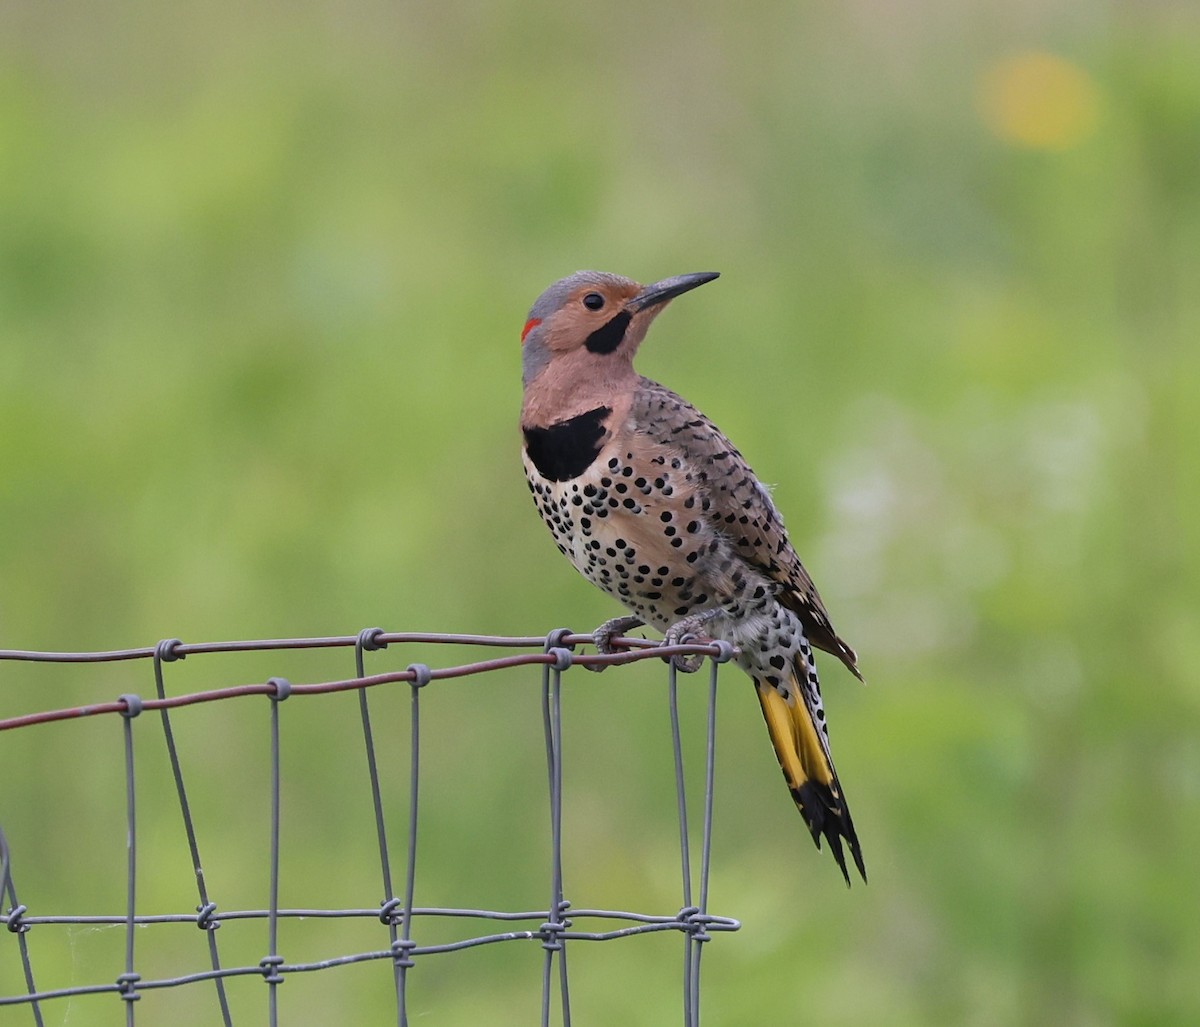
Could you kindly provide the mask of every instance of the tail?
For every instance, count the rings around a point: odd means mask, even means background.
[[[844,795],[830,755],[817,676],[810,648],[805,644],[803,651],[797,654],[778,685],[756,676],[755,684],[773,746],[791,794],[818,848],[823,835],[849,887],[850,881],[843,850],[843,838],[865,883],[867,877],[861,849]]]

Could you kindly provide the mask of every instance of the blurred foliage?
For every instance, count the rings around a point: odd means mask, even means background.
[[[0,646],[59,649],[388,629],[539,633],[563,623],[586,629],[616,611],[558,557],[531,509],[517,459],[518,333],[529,304],[549,281],[584,266],[650,279],[713,267],[723,279],[674,305],[652,331],[639,364],[714,416],[769,482],[841,631],[862,653],[868,689],[825,661],[835,748],[866,851],[872,884],[846,893],[828,856],[815,854],[780,782],[748,687],[724,675],[712,909],[745,921],[705,953],[705,1023],[1190,1024],[1200,1020],[1200,743],[1200,13],[1183,0],[1150,3],[609,5],[376,3],[40,4],[17,0],[0,12]],[[501,907],[545,905],[545,805],[536,676],[515,674],[431,689],[418,902]],[[568,895],[577,905],[672,910],[678,905],[662,672],[649,668],[567,678]],[[3,739],[0,799],[23,899],[36,912],[119,912],[124,860],[119,723],[107,719],[13,732]],[[340,695],[285,706],[284,904],[378,902],[354,700]],[[262,906],[266,889],[266,703],[242,699],[177,717],[184,759],[207,770],[195,798],[210,887],[224,909]],[[529,1024],[536,1017],[541,949],[530,944],[432,958],[414,970],[413,1014],[442,1024]],[[573,950],[577,1021],[663,1023],[678,1019],[679,940],[654,937]],[[143,744],[141,904],[153,913],[195,905],[164,757]],[[373,965],[290,979],[281,991],[284,1022],[388,1022],[390,975]],[[152,689],[145,667],[4,668],[3,715]],[[169,669],[172,689],[347,676],[349,655],[193,659]],[[30,934],[43,988],[106,978],[122,956],[119,928]],[[301,923],[280,935],[289,960],[380,947],[379,931]],[[214,1022],[204,985],[145,997],[138,1014],[181,1025]],[[380,694],[389,779],[403,780],[406,696]],[[49,1004],[47,1022],[120,1023],[118,1000]],[[201,954],[182,926],[177,950],[143,944],[141,973],[176,972]],[[255,963],[266,950],[262,925],[226,925],[226,956]],[[236,1013],[254,1023],[266,1002],[261,981],[231,984]],[[22,989],[11,943],[0,947],[0,994]],[[372,657],[379,668],[448,656],[411,650]]]

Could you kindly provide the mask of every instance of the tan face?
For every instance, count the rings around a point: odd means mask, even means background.
[[[612,352],[619,346],[625,335],[633,316],[625,308],[628,301],[638,294],[641,287],[630,279],[599,283],[582,283],[570,291],[562,305],[545,319],[531,318],[523,333],[523,342],[533,330],[540,327],[539,340],[549,351],[560,353],[583,347],[596,352]]]
[[[523,379],[527,389],[552,362],[564,357],[584,363],[572,370],[581,373],[594,373],[609,373],[600,365],[628,366],[652,321],[672,298],[716,277],[716,273],[699,273],[676,276],[645,287],[625,277],[593,271],[580,271],[551,285],[536,301],[522,332],[523,354]]]

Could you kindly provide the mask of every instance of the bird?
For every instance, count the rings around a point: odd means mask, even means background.
[[[592,636],[600,652],[612,652],[612,639],[644,624],[664,633],[664,643],[721,638],[733,646],[737,663],[753,681],[771,741],[790,793],[817,847],[825,840],[848,886],[846,848],[863,880],[867,878],[861,847],[831,754],[813,646],[836,656],[860,681],[857,654],[836,632],[819,593],[792,546],[770,493],[718,426],[679,395],[634,371],[633,360],[654,319],[671,300],[719,277],[717,271],[683,274],[646,285],[616,274],[580,270],[549,285],[533,303],[521,332],[523,393],[520,418],[523,466],[534,502],[557,547],[585,577],[630,610],[600,625]],[[694,671],[700,660],[676,664]]]

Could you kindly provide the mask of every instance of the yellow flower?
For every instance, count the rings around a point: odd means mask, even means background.
[[[1093,132],[1098,118],[1099,94],[1094,81],[1078,66],[1054,54],[1034,51],[1018,54],[998,61],[981,74],[979,94],[980,114],[988,128],[999,138],[1011,144],[1036,149],[1062,151],[1077,145]]]

